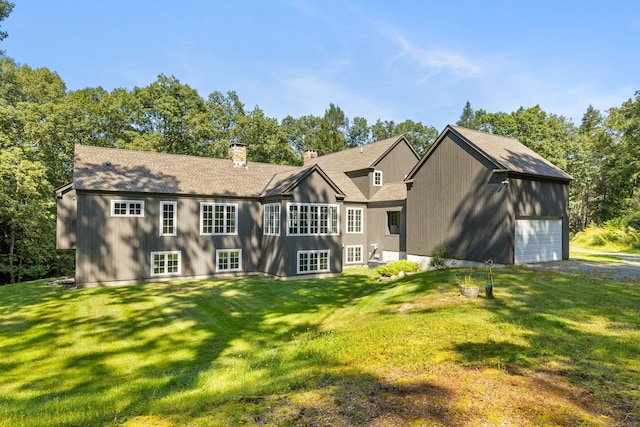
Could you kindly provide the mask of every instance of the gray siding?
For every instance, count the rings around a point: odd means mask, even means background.
[[[261,244],[256,251],[261,253],[261,258],[259,264],[259,270],[272,275],[283,277],[297,275],[297,252],[301,250],[317,250],[330,249],[330,269],[332,273],[342,272],[342,239],[345,230],[344,209],[336,198],[336,192],[319,173],[315,172],[301,181],[293,191],[291,197],[285,200],[265,202],[266,203],[280,203],[280,236],[261,236]],[[339,206],[340,218],[340,235],[334,236],[287,236],[287,229],[288,220],[287,213],[287,207],[289,203],[311,203],[334,204]],[[260,217],[260,225],[262,222],[262,217]],[[262,227],[258,233],[262,233]]]
[[[368,231],[367,235],[368,245],[367,251],[370,259],[382,260],[383,251],[402,252],[406,252],[406,208],[404,202],[391,202],[387,203],[382,203],[370,204],[368,208],[367,215]],[[399,234],[390,234],[387,224],[387,211],[400,211],[400,229]],[[377,253],[380,258],[375,258],[374,245],[378,246]]]
[[[511,263],[513,258],[513,220],[508,207],[507,196],[508,192],[490,170],[491,165],[471,151],[466,145],[446,137],[414,176],[413,184],[408,191],[407,206],[407,252],[414,255],[431,256],[435,249],[445,247],[451,250],[452,255],[462,259],[481,261],[491,258],[500,263]]]
[[[515,218],[522,217],[538,217],[561,218],[563,223],[563,259],[569,259],[569,213],[568,209],[569,193],[569,189],[568,185],[560,182],[540,181],[527,179],[519,179],[509,178],[509,187],[511,194],[511,201],[514,207],[514,212]]]
[[[260,204],[254,201],[153,195],[78,193],[78,234],[76,260],[76,280],[80,283],[93,283],[121,281],[140,281],[161,276],[151,276],[151,251],[181,251],[181,276],[203,276],[216,274],[215,249],[242,249],[242,272],[257,271],[260,253],[252,248],[260,248]],[[238,203],[238,235],[200,235],[200,202]],[[177,236],[160,236],[160,201],[177,201]],[[110,217],[111,200],[142,200],[145,204],[145,217]]]
[[[76,221],[77,215],[76,190],[71,190],[64,192],[56,198],[56,208],[57,212],[56,221],[56,249],[75,249],[76,245]]]
[[[383,177],[384,183],[400,182],[404,180],[408,174],[419,160],[418,156],[415,153],[404,140],[395,146],[393,150],[388,153],[375,165],[375,169],[383,171]],[[372,175],[370,181],[372,184]]]

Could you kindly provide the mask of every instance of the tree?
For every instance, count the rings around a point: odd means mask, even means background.
[[[205,152],[210,141],[208,132],[209,118],[205,103],[195,90],[186,85],[180,83],[178,78],[159,75],[157,81],[146,87],[142,88],[135,87],[133,91],[134,125],[139,132],[131,144],[140,149],[175,154],[201,155]]]
[[[348,124],[348,120],[342,110],[337,106],[330,104],[324,115],[320,124],[320,130],[317,141],[321,144],[314,149],[321,155],[327,154],[343,150],[347,148],[345,135]]]
[[[459,120],[456,123],[456,125],[470,129],[476,129],[476,120],[475,113],[471,107],[470,103],[467,99],[467,101],[461,115]]]
[[[297,119],[287,115],[282,121],[281,125],[288,143],[292,148],[296,156],[301,158],[306,150],[317,150],[322,147],[322,143],[320,139],[320,135],[322,126],[322,118],[314,116],[303,116]]]
[[[440,133],[432,126],[427,127],[419,122],[414,122],[410,120],[406,120],[405,122],[398,124],[394,130],[395,135],[404,135],[415,148],[419,155],[423,155],[435,140]]]
[[[358,147],[371,142],[371,131],[366,119],[361,117],[356,117],[348,124],[346,134],[346,144],[348,148]]]
[[[19,282],[26,278],[40,277],[46,273],[47,259],[54,251],[52,238],[55,234],[54,229],[52,188],[46,178],[46,169],[40,162],[29,160],[21,148],[11,147],[0,152],[0,227],[2,231],[1,240],[0,273],[11,283]]]
[[[7,18],[11,12],[12,12],[15,5],[12,3],[5,1],[0,1],[0,22]],[[0,31],[0,41],[4,40],[8,35],[6,31]]]
[[[276,119],[266,117],[261,109],[256,107],[248,115],[244,116],[240,122],[232,130],[233,140],[247,145],[247,158],[252,161],[265,163],[286,164],[297,164],[299,161],[287,141],[284,130],[279,126]]]

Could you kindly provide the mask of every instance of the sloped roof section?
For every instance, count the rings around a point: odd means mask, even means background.
[[[491,134],[456,126],[447,126],[453,131],[464,138],[466,142],[475,147],[484,153],[492,160],[506,170],[512,172],[545,177],[563,180],[572,180],[571,176],[526,146],[515,139]]]
[[[372,202],[401,201],[407,199],[407,188],[405,182],[396,182],[392,183],[385,184],[371,197],[369,201]]]
[[[83,190],[168,193],[241,197],[259,197],[271,181],[273,176],[282,173],[300,171],[300,167],[248,162],[247,167],[234,167],[230,160],[221,159],[107,148],[80,145],[76,145],[73,183],[74,189]]]
[[[383,156],[397,143],[405,139],[403,136],[389,138],[357,147],[317,157],[310,160],[308,164],[318,164],[324,171],[333,170],[345,172],[365,169],[374,167]]]

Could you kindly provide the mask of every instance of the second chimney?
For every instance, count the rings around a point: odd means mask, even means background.
[[[234,167],[246,167],[247,165],[246,145],[239,143],[233,143],[229,146],[229,150],[228,154],[229,158],[233,163]]]
[[[317,157],[318,157],[318,153],[316,151],[312,150],[307,150],[304,152],[303,159],[303,165],[305,165],[306,166],[310,161],[311,160]]]

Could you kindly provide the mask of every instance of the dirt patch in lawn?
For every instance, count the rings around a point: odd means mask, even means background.
[[[587,425],[625,425],[624,417],[598,405],[589,394],[570,384],[561,376],[550,373],[512,373],[499,369],[475,369],[452,364],[443,364],[427,373],[395,372],[382,377],[378,375],[337,378],[324,384],[318,384],[302,392],[267,399],[259,404],[264,410],[245,411],[245,415],[252,413],[256,415],[243,419],[245,423],[261,425],[350,426],[356,425],[381,426],[425,425],[430,426],[532,426],[549,425],[564,426]]]

